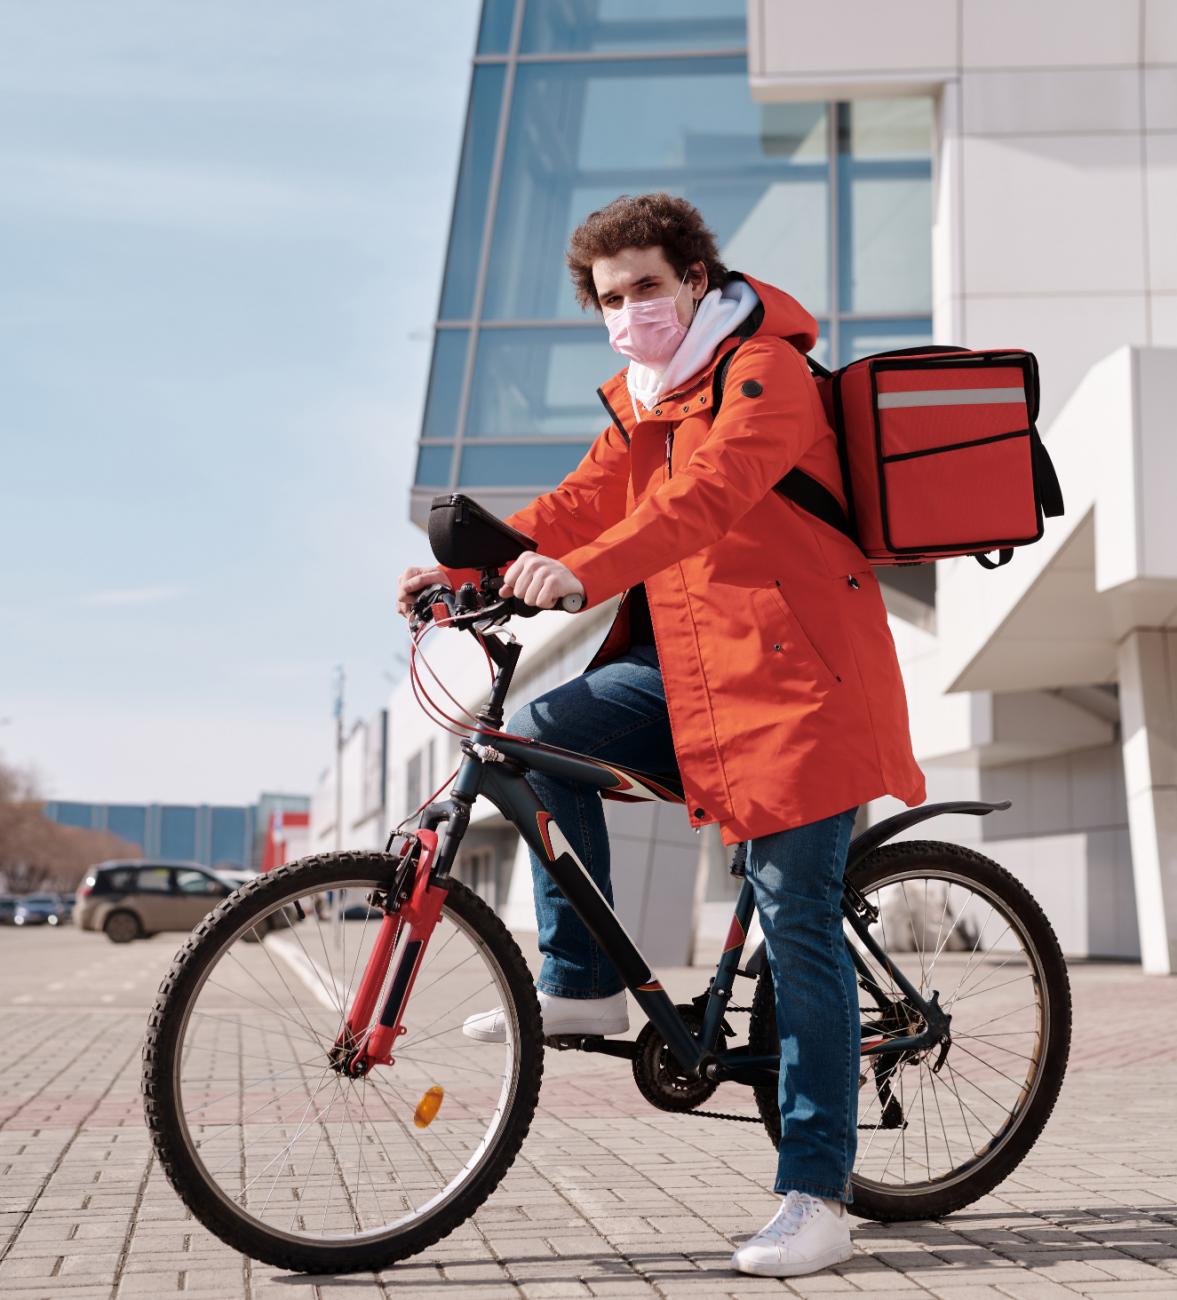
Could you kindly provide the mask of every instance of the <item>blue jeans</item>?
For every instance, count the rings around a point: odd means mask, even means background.
[[[840,905],[843,874],[855,811],[851,809],[811,824],[749,840],[745,875],[753,887],[774,984],[781,1047],[780,1100],[782,1127],[775,1191],[794,1189],[850,1203],[850,1176],[856,1152],[860,1033],[856,976],[843,935]],[[658,660],[653,646],[641,646],[542,695],[515,713],[506,730],[653,774],[677,771]],[[535,856],[531,855],[541,966],[537,987],[550,994],[574,998],[600,998],[622,991],[625,984]],[[601,797],[596,790],[533,771],[526,778],[612,906],[609,846]]]

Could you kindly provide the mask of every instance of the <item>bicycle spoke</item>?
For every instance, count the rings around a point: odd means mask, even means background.
[[[959,1047],[962,1052],[984,1065],[992,1071],[998,1074],[1019,1089],[1019,1093],[1025,1089],[1025,1083],[1014,1079],[966,1047],[961,1043],[954,1041],[954,1045]]]
[[[989,1045],[994,1046],[998,1050],[1035,1064],[1037,1063],[1035,1057],[1017,1051],[1002,1044],[993,1043],[992,1039],[998,1035],[984,1035],[953,1033],[953,1043],[963,1040],[975,1040],[982,1041]],[[1011,1031],[1007,1036],[1016,1036],[1023,1037],[1031,1031]]]
[[[955,1160],[953,1156],[947,1130],[940,1105],[939,1096],[936,1090],[937,1082],[935,1075],[931,1067],[928,1067],[928,1071],[933,1099],[939,1120],[950,1169],[955,1167]]]
[[[983,992],[992,992],[1025,979],[1034,979],[1033,972],[1028,971],[1007,981],[995,985],[982,987],[977,989],[973,992],[964,995],[956,1000],[960,1001],[967,1000]]]

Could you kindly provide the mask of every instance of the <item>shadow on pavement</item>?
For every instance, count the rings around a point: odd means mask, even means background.
[[[886,1224],[859,1219],[853,1230],[856,1255],[832,1273],[920,1272],[925,1269],[971,1269],[1017,1265],[1033,1269],[1057,1261],[1139,1260],[1145,1262],[1177,1258],[1177,1207],[1135,1206],[957,1213],[944,1220]],[[431,1262],[427,1254],[404,1261],[376,1276],[422,1290],[462,1287],[465,1294],[511,1281],[559,1284],[583,1282],[590,1271],[600,1277],[627,1277],[647,1285],[698,1277],[703,1274],[738,1276],[728,1268],[729,1252],[712,1250],[696,1252],[638,1250],[607,1254],[599,1251],[557,1256],[503,1254],[499,1261],[501,1277],[442,1276],[441,1269],[460,1271],[473,1265],[490,1270],[496,1262],[474,1258],[462,1264],[449,1255],[445,1261]],[[318,1286],[329,1289],[371,1285],[373,1275],[284,1275],[270,1279],[293,1288]]]

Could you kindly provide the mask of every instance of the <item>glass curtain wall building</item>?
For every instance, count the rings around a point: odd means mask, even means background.
[[[787,289],[820,319],[822,335],[814,356],[825,364],[931,339],[931,102],[925,99],[757,104],[749,95],[744,3],[737,0],[484,0],[412,497],[412,518],[424,524],[432,496],[445,490],[465,489],[499,514],[511,511],[557,483],[579,461],[605,422],[595,389],[621,366],[598,319],[577,307],[563,258],[569,235],[586,215],[622,193],[667,190],[696,203],[717,235],[726,265]]]

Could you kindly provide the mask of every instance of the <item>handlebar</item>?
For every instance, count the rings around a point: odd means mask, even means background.
[[[442,584],[434,584],[423,589],[415,598],[410,623],[413,629],[434,619],[434,606],[440,603],[445,607],[451,626],[465,629],[476,626],[491,627],[504,622],[512,616],[530,617],[545,611],[540,607],[528,604],[513,596],[501,597],[494,591],[481,591],[471,583],[466,583],[456,591]],[[577,613],[584,603],[584,596],[570,593],[560,598],[555,608],[568,613]],[[496,577],[489,582],[492,588],[501,580]]]

